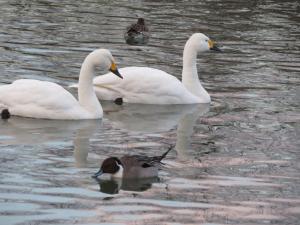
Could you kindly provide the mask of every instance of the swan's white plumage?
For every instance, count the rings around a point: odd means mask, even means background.
[[[57,84],[51,82],[28,79],[23,79],[17,80],[11,84],[0,86],[0,104],[1,108],[7,108],[11,115],[26,117],[46,119],[62,119],[66,120],[89,119],[95,119],[102,118],[103,114],[102,108],[95,94],[92,83],[94,75],[94,70],[97,65],[101,65],[108,70],[114,61],[109,51],[104,49],[98,49],[89,54],[84,61],[81,68],[79,79],[79,87],[78,89],[79,101],[70,93],[62,87]]]
[[[187,42],[184,49],[183,60],[182,83],[175,77],[163,71],[157,69],[146,67],[127,67],[120,69],[120,72],[124,78],[123,80],[118,79],[110,73],[94,78],[93,84],[97,97],[104,100],[114,100],[117,98],[123,98],[123,102],[150,104],[183,104],[208,103],[211,101],[210,97],[206,90],[202,86],[198,77],[196,62],[197,54],[212,49],[213,43],[208,37],[200,33],[196,33],[191,36]]]
[[[175,77],[163,71],[157,69],[145,67],[126,67],[119,70],[123,77],[123,78],[120,82],[110,73],[94,78],[94,87],[97,97],[104,100],[114,100],[117,98],[123,98],[123,102],[151,104],[186,104],[199,103],[198,99],[186,89],[184,85]]]
[[[60,86],[56,84],[51,82],[28,79],[21,79],[16,81],[9,85],[4,85],[0,87],[0,93],[1,99],[0,101],[3,106],[1,107],[7,108],[11,114],[24,117],[38,118],[65,119],[75,119],[79,117],[85,118],[89,118],[89,113],[82,108],[77,100],[73,96],[73,95]]]

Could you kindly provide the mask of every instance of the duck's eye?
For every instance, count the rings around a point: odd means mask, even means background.
[[[208,42],[207,38],[205,41]]]

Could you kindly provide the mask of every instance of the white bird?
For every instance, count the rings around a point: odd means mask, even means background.
[[[124,102],[150,104],[184,104],[209,103],[211,100],[210,96],[201,84],[198,77],[196,61],[198,53],[204,52],[210,50],[221,51],[208,37],[201,33],[194,33],[185,44],[183,55],[183,59],[182,82],[175,77],[163,71],[157,69],[146,67],[129,67],[121,68],[120,71],[124,79],[117,79],[110,73],[94,78],[94,86],[97,97],[102,100],[114,100],[122,98]]]
[[[96,66],[101,66],[105,69],[110,69],[111,72],[122,78],[122,77],[118,71],[113,57],[109,51],[105,49],[97,49],[89,54],[85,59],[81,67],[79,79],[79,86],[78,91],[79,101],[70,93],[58,84],[50,82],[30,79],[24,79],[16,80],[11,84],[0,86],[0,104],[1,108],[8,110],[11,115],[26,117],[45,119],[59,119],[68,120],[91,119],[95,119],[102,118],[103,114],[103,110],[97,98],[93,88],[93,83],[94,73]]]

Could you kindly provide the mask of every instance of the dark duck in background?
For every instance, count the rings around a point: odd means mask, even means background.
[[[148,27],[146,26],[144,18],[138,18],[138,22],[127,27],[126,31],[124,35],[125,40],[127,44],[132,45],[144,45],[148,43],[149,39],[150,36]]]

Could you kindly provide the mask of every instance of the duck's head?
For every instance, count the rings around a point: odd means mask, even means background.
[[[9,110],[7,109],[3,109],[1,112],[1,118],[5,120],[9,119],[11,115],[10,114]]]
[[[89,54],[87,58],[88,58],[89,62],[93,63],[96,66],[101,66],[103,69],[111,71],[113,73],[119,77],[123,79],[122,75],[119,72],[117,66],[113,57],[110,51],[106,49],[98,49]]]
[[[208,50],[216,51],[220,52],[221,50],[216,44],[215,42],[208,37],[202,33],[194,33],[189,39],[187,43],[189,45],[193,48],[197,50],[197,52],[201,52],[210,51]]]
[[[95,178],[103,174],[109,174],[113,177],[122,177],[123,175],[123,166],[121,161],[116,157],[112,157],[105,159],[102,164],[99,171],[92,176]]]
[[[137,24],[144,25],[145,23],[145,22],[144,18],[138,18]]]

